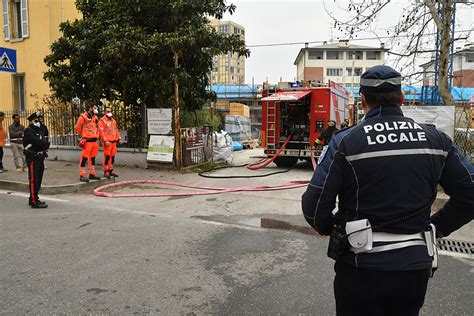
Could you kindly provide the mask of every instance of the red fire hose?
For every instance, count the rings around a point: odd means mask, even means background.
[[[233,188],[198,186],[173,182],[154,180],[135,180],[131,181],[123,181],[106,185],[96,188],[92,193],[97,196],[118,198],[123,197],[154,197],[177,196],[183,196],[206,195],[226,193],[248,191],[269,191],[278,190],[293,189],[305,186],[310,182],[308,181],[290,181],[285,183],[274,185],[252,186]],[[106,190],[112,188],[128,185],[129,184],[158,184],[202,190],[205,191],[173,191],[158,193],[132,193],[124,194],[103,192]],[[276,159],[291,139],[291,134],[282,146],[272,158],[265,158],[246,166],[252,170],[257,170],[265,167]],[[313,151],[311,149],[311,158],[314,171],[316,167]]]
[[[93,192],[95,196],[110,197],[153,197],[176,196],[206,195],[244,191],[266,191],[290,189],[298,188],[307,185],[308,181],[290,181],[285,183],[274,185],[267,185],[251,187],[226,188],[216,187],[198,186],[165,181],[153,180],[136,180],[132,181],[124,181],[106,185],[96,188]],[[205,190],[206,191],[178,191],[158,193],[142,193],[124,194],[108,193],[103,191],[112,188],[126,185],[129,184],[158,184],[189,188]]]
[[[291,135],[289,135],[286,140],[285,142],[273,157],[269,158],[263,159],[254,163],[247,165],[246,167],[251,170],[257,170],[265,167],[276,159],[286,146],[290,140],[291,139]]]

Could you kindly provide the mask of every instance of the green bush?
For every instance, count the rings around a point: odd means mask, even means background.
[[[182,111],[180,114],[181,127],[183,128],[190,127],[194,127],[206,125],[212,125],[214,131],[219,129],[222,125],[222,121],[221,117],[216,112],[211,119],[211,113],[209,108],[202,108],[204,109],[193,111]]]

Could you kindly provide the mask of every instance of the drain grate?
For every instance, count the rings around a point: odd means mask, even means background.
[[[460,254],[470,256],[474,256],[474,243],[463,241],[458,241],[447,239],[438,239],[438,249],[443,251]]]

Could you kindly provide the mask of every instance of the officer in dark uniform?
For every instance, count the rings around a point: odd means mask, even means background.
[[[44,114],[41,112],[37,112],[38,117],[40,124],[41,130],[42,128],[44,138],[49,141],[49,131],[47,127],[44,123]]]
[[[361,75],[360,88],[362,106],[366,114],[365,119],[358,125],[342,130],[334,135],[302,198],[303,213],[308,223],[323,235],[331,235],[327,255],[336,260],[334,288],[337,315],[417,315],[423,304],[429,278],[437,264],[436,237],[446,236],[472,220],[474,212],[474,167],[460,152],[449,137],[431,125],[418,124],[411,119],[403,116],[400,106],[403,101],[400,73],[387,66],[374,66]],[[437,194],[438,182],[450,197],[449,202],[430,219],[430,208]],[[339,202],[337,211],[335,205],[337,195]]]
[[[44,160],[47,154],[46,152],[50,145],[49,141],[44,136],[39,117],[37,113],[34,113],[28,117],[30,124],[25,130],[23,140],[24,151],[28,168],[29,184],[30,193],[29,204],[32,208],[46,208],[47,204],[44,202],[39,200],[38,194],[40,189],[44,171]]]
[[[320,144],[324,141],[324,145],[328,145],[335,132],[337,131],[336,124],[337,123],[333,120],[329,120],[327,124],[328,125],[327,128],[326,128],[322,130],[320,136],[315,140],[316,144]]]

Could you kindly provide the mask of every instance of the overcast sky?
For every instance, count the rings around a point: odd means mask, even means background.
[[[267,44],[294,43],[302,43],[296,45],[265,47],[250,47],[251,55],[246,61],[246,83],[251,84],[253,79],[256,84],[260,84],[268,78],[269,82],[275,83],[281,79],[285,81],[293,81],[296,76],[296,68],[293,64],[300,49],[304,47],[304,42],[321,42],[319,43],[310,43],[310,46],[320,45],[324,41],[338,41],[338,37],[343,39],[342,34],[333,29],[334,23],[326,13],[325,6],[330,10],[335,10],[340,17],[348,16],[344,12],[347,1],[341,0],[227,0],[237,6],[236,12],[232,15],[226,14],[223,20],[230,20],[242,25],[245,29],[246,42],[248,46]],[[394,21],[399,21],[403,8],[413,1],[401,0],[392,0],[391,7],[380,16],[376,25],[377,29],[391,27]],[[467,29],[472,29],[474,24],[474,8],[458,8],[457,17],[458,28]],[[352,44],[379,47],[381,41],[375,40],[352,41]],[[375,37],[373,34],[359,34],[359,38]],[[474,41],[471,34],[470,42]]]

